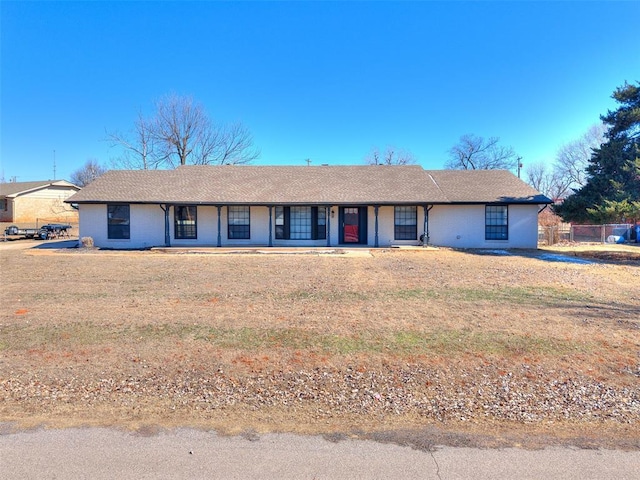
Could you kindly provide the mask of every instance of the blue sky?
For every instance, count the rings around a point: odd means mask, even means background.
[[[580,136],[609,109],[616,107],[610,95],[617,86],[640,80],[640,38],[632,20],[640,18],[640,2],[523,2],[519,1],[479,2],[30,2],[1,1],[1,172],[6,180],[28,181],[54,178],[54,158],[57,178],[67,178],[90,157],[107,166],[120,153],[104,141],[106,131],[131,129],[138,110],[152,114],[154,99],[171,92],[190,95],[203,104],[212,118],[223,122],[242,121],[263,153],[256,164],[304,165],[307,158],[315,164],[361,164],[371,148],[391,145],[411,151],[425,168],[442,168],[454,143],[464,134],[501,137],[501,144],[512,146],[526,164],[540,161],[551,162],[559,146]]]

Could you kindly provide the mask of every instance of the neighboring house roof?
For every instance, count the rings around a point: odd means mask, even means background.
[[[0,196],[12,198],[24,194],[53,186],[56,186],[74,188],[78,190],[81,188],[65,180],[49,180],[47,181],[15,182],[0,183]]]
[[[108,203],[112,202],[135,203],[230,204],[268,205],[273,204],[413,204],[484,203],[497,202],[520,203],[551,203],[548,199],[509,172],[503,171],[425,171],[419,166],[366,166],[182,166],[174,170],[112,170],[103,175],[65,201],[69,203]]]

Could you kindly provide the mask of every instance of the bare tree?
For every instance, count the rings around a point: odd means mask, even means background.
[[[565,144],[558,150],[554,164],[550,168],[542,162],[528,165],[526,170],[527,182],[542,193],[554,200],[561,199],[572,193],[572,190],[581,188],[587,181],[587,173],[586,169],[594,149],[599,148],[604,141],[607,129],[604,124],[597,124],[590,127],[588,131],[576,140]]]
[[[396,148],[391,146],[387,146],[383,154],[378,147],[374,147],[364,160],[366,164],[371,165],[412,165],[417,163],[415,156],[410,152],[406,150]]]
[[[134,128],[132,132],[127,135],[116,132],[107,133],[110,142],[112,147],[121,147],[123,151],[122,155],[114,162],[117,167],[128,169],[158,169],[162,164],[162,159],[159,155],[157,150],[155,138],[153,134],[153,123],[147,119],[139,112],[138,117],[134,124]]]
[[[453,146],[449,152],[449,159],[445,165],[446,168],[453,169],[471,170],[504,169],[509,170],[516,169],[520,160],[512,147],[499,145],[499,137],[491,137],[486,140],[482,137],[471,134],[466,134],[460,137],[459,143]]]
[[[115,161],[116,165],[124,168],[141,169],[173,168],[179,165],[192,164],[200,165],[219,164],[240,164],[249,163],[259,157],[260,151],[254,146],[252,134],[240,123],[226,124],[214,124],[201,104],[194,102],[191,97],[172,94],[161,97],[156,103],[156,112],[154,117],[146,118],[139,113],[132,132],[126,135],[117,132],[107,133],[108,139],[114,147],[123,148],[123,155]]]
[[[156,102],[156,114],[153,132],[153,136],[163,148],[162,159],[168,164],[174,167],[178,165],[185,165],[196,147],[202,144],[210,130],[210,121],[204,110],[189,97],[182,97],[172,94],[163,97]],[[193,163],[199,163],[196,158]]]
[[[253,138],[247,129],[240,123],[229,125],[214,125],[209,118],[201,104],[195,103],[191,97],[180,96],[173,94],[161,98],[156,104],[157,111],[153,128],[153,137],[162,147],[161,158],[166,164],[172,166],[190,164],[240,164],[249,163],[259,157],[260,153],[253,145]]]
[[[561,146],[556,155],[555,167],[559,175],[563,177],[568,184],[570,188],[578,189],[586,184],[587,180],[587,176],[586,169],[594,149],[599,147],[605,140],[605,135],[607,131],[607,127],[602,123],[591,126],[587,132],[578,139]]]
[[[84,187],[106,172],[106,169],[100,165],[97,159],[88,159],[82,167],[76,170],[71,174],[70,181],[77,186]]]
[[[534,188],[546,196],[553,200],[563,198],[569,191],[570,182],[565,177],[561,175],[556,167],[548,168],[546,164],[542,162],[538,162],[527,165],[526,172],[526,178],[528,183]]]
[[[202,144],[199,155],[195,163],[224,165],[227,164],[246,164],[260,157],[260,151],[254,145],[253,137],[246,127],[240,123],[236,122],[228,125],[219,125],[209,131]]]

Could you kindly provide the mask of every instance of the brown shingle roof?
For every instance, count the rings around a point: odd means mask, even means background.
[[[532,203],[547,203],[547,199],[508,172],[490,172],[485,175],[472,175],[481,172],[441,171],[426,171],[418,166],[183,166],[175,170],[135,171],[113,170],[106,173],[66,201],[73,203],[101,203],[114,202],[137,203],[230,204],[408,204],[467,202],[502,201],[506,198]],[[465,194],[474,200],[465,200]],[[473,193],[478,188],[478,198]]]
[[[551,203],[551,200],[517,177],[507,170],[438,170],[427,172],[434,180],[445,194],[451,203],[534,203],[538,204]]]
[[[57,186],[80,188],[73,184],[64,180],[49,180],[45,181],[15,182],[0,183],[0,196],[11,196],[47,187],[52,185]]]

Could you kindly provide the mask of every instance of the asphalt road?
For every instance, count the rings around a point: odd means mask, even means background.
[[[165,431],[148,436],[111,429],[88,428],[59,430],[39,430],[0,434],[0,477],[4,479],[226,479],[417,479],[451,480],[460,479],[581,479],[638,479],[640,475],[640,451],[627,452],[611,450],[586,450],[554,447],[542,450],[503,449],[484,449],[441,447],[432,452],[420,451],[401,446],[356,440],[329,441],[319,437],[276,434],[227,437],[210,432],[187,429]]]

